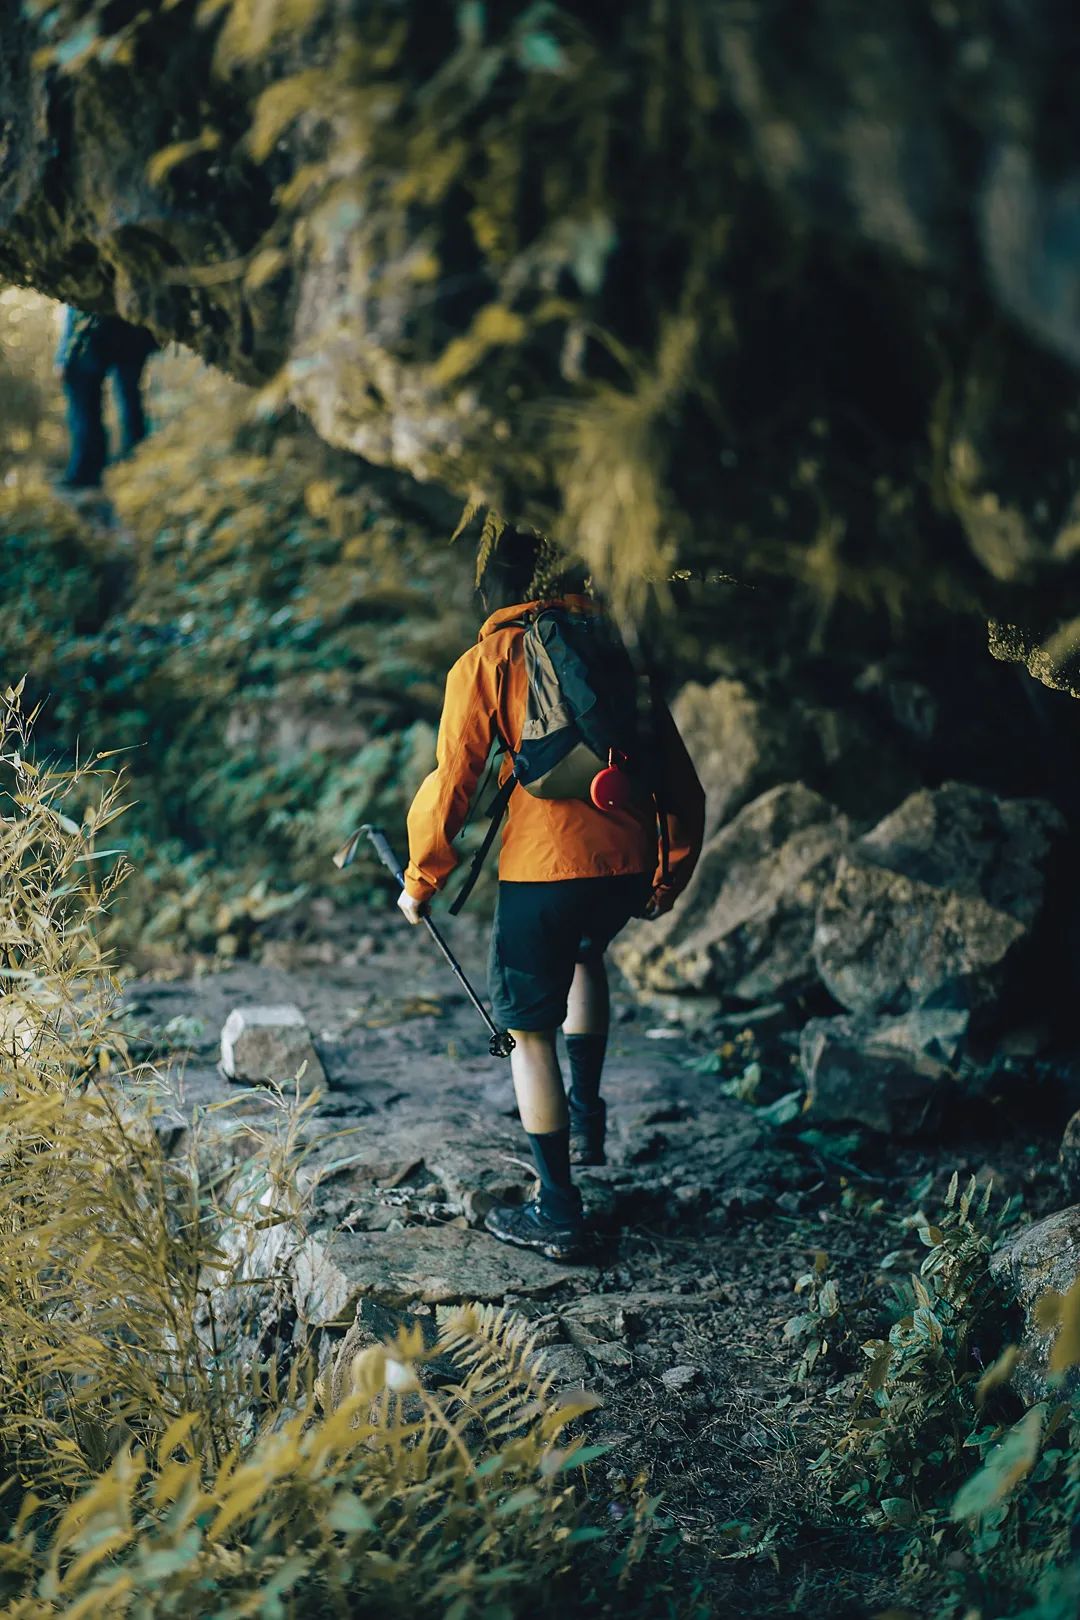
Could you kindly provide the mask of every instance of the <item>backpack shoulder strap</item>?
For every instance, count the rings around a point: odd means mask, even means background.
[[[482,867],[499,831],[508,806],[511,795],[516,785],[516,778],[512,773],[502,786],[493,802],[489,825],[483,841],[472,861],[467,876],[454,900],[448,908],[450,915],[457,915],[465,904],[479,877]]]
[[[478,879],[484,863],[498,834],[507,810],[510,798],[517,780],[512,771],[505,783],[499,789],[491,804],[489,812],[489,824],[483,840],[472,860],[467,874],[455,898],[448,908],[449,913],[456,916],[466,903]],[[523,619],[511,621],[505,628],[511,627],[526,630],[532,621],[531,616]],[[510,751],[511,745],[503,738],[504,751]]]

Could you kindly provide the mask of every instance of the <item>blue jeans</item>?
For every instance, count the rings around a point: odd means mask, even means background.
[[[147,434],[147,425],[141,398],[141,377],[145,360],[125,361],[106,367],[88,359],[75,359],[65,367],[63,377],[70,444],[70,455],[63,482],[73,487],[95,487],[100,485],[108,454],[108,440],[103,418],[103,394],[106,375],[112,375],[121,428],[121,455],[128,455]]]
[[[127,456],[146,436],[148,428],[142,402],[141,380],[145,359],[118,362],[110,369],[119,413],[121,432],[120,456]]]

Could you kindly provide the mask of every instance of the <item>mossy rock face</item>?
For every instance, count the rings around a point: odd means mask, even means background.
[[[1073,1204],[1023,1228],[996,1248],[990,1265],[996,1281],[1024,1310],[1023,1358],[1012,1380],[1016,1389],[1028,1403],[1051,1396],[1059,1400],[1080,1388],[1080,1370],[1073,1366],[1062,1377],[1048,1383],[1053,1347],[1059,1329],[1052,1315],[1048,1319],[1040,1313],[1040,1302],[1051,1303],[1053,1293],[1066,1295],[1080,1276],[1080,1207]]]
[[[794,579],[825,603],[869,604],[895,618],[926,602],[1048,627],[1038,642],[1062,643],[1055,613],[1077,576],[1072,511],[1080,436],[1073,367],[1080,356],[1076,265],[1068,251],[1077,191],[1060,125],[1078,117],[1067,87],[1066,8],[919,4],[857,16],[839,0],[814,7],[632,2],[617,8],[502,6],[347,8],[325,0],[138,8],[132,0],[67,0],[46,10],[0,0],[0,273],[90,308],[114,308],[303,408],[326,440],[561,533],[631,600],[674,566]]]

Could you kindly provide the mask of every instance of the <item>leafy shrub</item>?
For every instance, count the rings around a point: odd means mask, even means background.
[[[0,287],[0,473],[6,474],[9,467],[18,468],[32,454],[59,451],[59,390],[48,382],[57,335],[56,304],[20,287]]]
[[[303,883],[333,883],[329,854],[362,820],[398,822],[418,782],[431,766],[445,669],[473,634],[468,559],[446,552],[453,502],[440,528],[438,496],[411,496],[402,480],[325,446],[292,414],[265,420],[252,393],[185,359],[161,355],[151,365],[150,406],[161,423],[136,456],[110,469],[106,483],[118,522],[105,527],[98,507],[76,508],[43,480],[51,440],[23,458],[0,496],[6,584],[0,607],[0,644],[25,672],[32,699],[47,699],[38,724],[39,745],[58,760],[104,745],[124,751],[134,804],[124,828],[136,874],[119,896],[113,927],[118,943],[229,956],[257,948],[260,922]]]
[[[988,1186],[977,1207],[974,1177],[962,1193],[954,1174],[938,1224],[920,1214],[913,1224],[929,1253],[908,1282],[895,1288],[902,1313],[883,1335],[862,1342],[861,1356],[868,1365],[852,1407],[840,1419],[813,1467],[840,1508],[877,1529],[903,1536],[905,1581],[941,1618],[1008,1616],[1021,1606],[1028,1620],[1065,1620],[1077,1578],[1067,1568],[1080,1501],[1080,1399],[1066,1395],[1022,1411],[1007,1383],[1022,1352],[1008,1341],[1012,1319],[989,1268],[995,1239],[1011,1217],[1008,1203],[992,1216]],[[809,1296],[808,1309],[789,1324],[788,1336],[802,1347],[801,1376],[807,1376],[830,1331],[834,1340],[857,1335],[859,1310],[845,1312],[821,1265],[800,1282]],[[1043,1304],[1045,1317],[1062,1323],[1051,1369],[1059,1379],[1080,1356],[1080,1290],[1078,1286],[1063,1301],[1054,1296]]]
[[[962,1451],[979,1420],[977,1398],[987,1345],[1000,1344],[1005,1322],[1003,1306],[989,1272],[992,1236],[980,1229],[971,1213],[975,1182],[961,1195],[954,1177],[940,1224],[923,1223],[918,1229],[921,1241],[931,1250],[916,1274],[895,1289],[903,1312],[886,1336],[863,1343],[862,1354],[871,1363],[839,1451],[858,1475],[840,1499],[845,1505],[858,1507],[872,1523],[914,1524],[967,1462]],[[990,1188],[982,1198],[981,1216],[988,1216]]]
[[[823,1251],[817,1251],[811,1269],[796,1280],[795,1292],[801,1296],[802,1310],[785,1322],[784,1337],[801,1349],[800,1360],[794,1374],[795,1382],[806,1382],[822,1356],[826,1356],[851,1335],[851,1327],[835,1279],[829,1275],[829,1256]]]
[[[294,1400],[292,1411],[267,1398],[268,1415],[253,1443],[212,1459],[200,1453],[196,1413],[182,1413],[159,1434],[153,1451],[125,1445],[107,1470],[65,1510],[42,1547],[25,1528],[42,1510],[24,1512],[4,1553],[9,1579],[34,1573],[37,1602],[9,1608],[11,1614],[93,1613],[201,1616],[357,1614],[487,1616],[552,1612],[552,1581],[566,1571],[582,1533],[575,1528],[572,1475],[594,1453],[565,1441],[565,1430],[589,1398],[554,1403],[512,1319],[473,1308],[448,1321],[437,1349],[460,1364],[461,1384],[434,1394],[422,1385],[425,1353],[418,1335],[364,1351],[351,1366],[351,1394],[337,1409],[320,1414],[310,1399]]]
[[[0,531],[4,538],[3,636],[10,657],[17,653],[24,668],[36,668],[63,677],[71,645],[100,631],[105,618],[109,569],[104,546],[63,500],[41,485],[0,486]]]

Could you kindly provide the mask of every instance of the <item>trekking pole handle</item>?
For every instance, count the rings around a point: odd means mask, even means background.
[[[368,836],[381,862],[394,875],[400,887],[404,887],[404,873],[383,831],[379,828],[366,823],[360,830]]]

